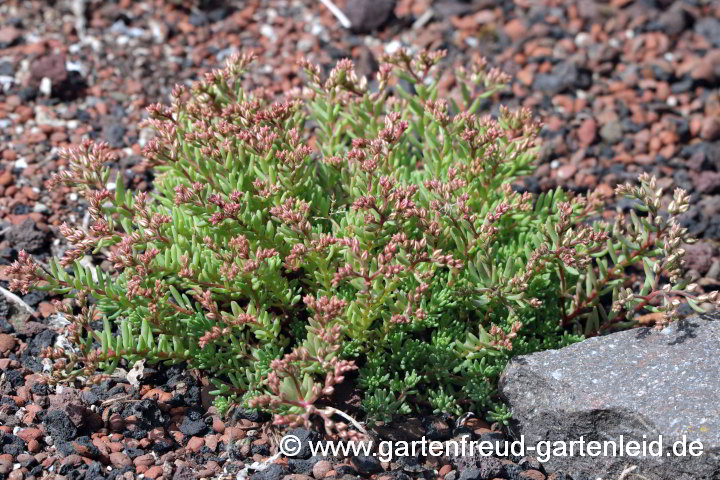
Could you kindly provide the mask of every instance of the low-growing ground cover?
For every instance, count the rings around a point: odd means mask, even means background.
[[[154,173],[138,161],[149,136],[140,121],[146,104],[167,96],[175,82],[186,82],[221,63],[238,45],[253,45],[262,57],[250,80],[276,94],[304,82],[292,65],[303,54],[328,68],[339,58],[353,56],[358,70],[373,80],[381,53],[405,44],[415,49],[431,45],[449,49],[448,64],[463,65],[478,50],[517,76],[502,94],[502,104],[530,106],[542,123],[537,171],[518,182],[534,193],[556,188],[557,183],[581,193],[591,189],[606,193],[621,180],[635,183],[640,171],[651,172],[665,190],[661,204],[667,205],[677,184],[692,194],[691,209],[681,217],[682,225],[706,241],[685,247],[688,273],[707,292],[716,288],[720,262],[716,259],[717,205],[717,74],[706,60],[716,55],[717,7],[703,2],[621,2],[510,3],[486,2],[433,2],[434,15],[410,26],[428,7],[424,1],[400,1],[394,10],[398,17],[367,36],[342,29],[320,3],[254,2],[219,2],[208,10],[190,10],[175,2],[40,2],[11,0],[1,5],[0,80],[6,96],[0,98],[2,170],[0,174],[0,264],[15,261],[19,249],[28,249],[41,264],[68,247],[56,227],[66,221],[77,228],[90,218],[85,200],[65,187],[48,190],[42,185],[50,173],[67,166],[67,159],[56,154],[56,146],[79,145],[84,137],[108,140],[127,189],[148,190]],[[111,478],[126,468],[151,478],[184,471],[183,462],[195,463],[205,476],[228,459],[260,460],[267,437],[256,414],[240,422],[252,443],[239,448],[232,419],[203,426],[198,415],[215,415],[214,407],[208,408],[204,375],[190,376],[185,363],[171,368],[146,365],[139,389],[127,383],[122,363],[109,380],[98,386],[73,389],[40,386],[43,348],[64,342],[63,330],[45,292],[33,291],[21,299],[36,310],[28,322],[23,304],[0,297],[1,430],[5,435],[0,470],[14,462],[23,463],[16,473],[32,478],[52,465],[64,475],[84,475],[94,458],[90,476],[98,473],[97,465],[112,466]],[[81,410],[90,422],[77,422],[79,443],[39,435],[64,424],[62,418],[39,411],[62,407],[76,423]],[[80,262],[113,273],[112,265],[101,255],[85,255]],[[441,79],[440,96],[455,88],[450,68]],[[112,441],[127,446],[129,459],[106,451]],[[634,201],[618,197],[605,205],[628,211]],[[105,456],[99,457],[85,449],[81,435],[87,435]],[[495,98],[481,101],[482,113],[497,112]],[[343,398],[349,393],[342,387],[336,393],[345,408],[364,416]],[[478,435],[484,435],[480,421],[466,423]],[[642,282],[642,272],[628,272],[633,282]],[[641,316],[641,322],[655,322],[658,314]],[[341,386],[357,383],[355,370]],[[142,399],[142,408],[121,408]],[[428,420],[426,433],[434,434],[434,423]],[[21,441],[9,435],[22,428]],[[144,457],[152,451],[158,453],[154,460]]]
[[[272,103],[259,91],[245,92],[241,80],[253,57],[239,54],[190,89],[176,88],[172,106],[153,105],[149,110],[157,135],[144,149],[157,174],[154,194],[126,192],[121,180],[109,191],[109,146],[88,141],[63,153],[70,167],[54,176],[50,185],[69,185],[86,198],[90,206],[90,229],[61,227],[72,248],[45,269],[24,252],[9,270],[15,290],[41,289],[75,299],[58,307],[69,321],[71,348],[49,350],[56,381],[82,377],[100,383],[121,363],[183,363],[210,374],[219,413],[235,407],[256,408],[275,413],[275,423],[309,427],[316,416],[323,420],[327,434],[351,435],[345,419],[334,418],[333,393],[349,372],[358,370],[357,385],[368,421],[388,421],[398,414],[484,412],[490,421],[507,421],[510,413],[496,397],[496,381],[510,356],[564,346],[588,336],[632,326],[638,313],[656,312],[658,328],[677,318],[677,306],[717,300],[717,295],[696,294],[697,287],[682,278],[683,243],[693,243],[676,217],[689,208],[687,194],[678,188],[670,205],[660,205],[661,191],[653,177],[640,176],[640,186],[622,185],[616,192],[637,201],[628,218],[620,214],[610,223],[594,219],[604,205],[598,194],[568,195],[560,189],[537,197],[511,188],[516,177],[532,172],[537,126],[528,110],[500,108],[498,117],[475,115],[480,102],[502,89],[509,78],[480,59],[456,72],[461,98],[439,99],[437,89],[443,52],[408,54],[402,49],[382,63],[375,90],[343,59],[324,79],[319,67],[303,61],[308,89]],[[105,253],[118,275],[83,266],[79,260],[89,251]],[[644,270],[645,280],[636,286],[626,274],[632,267]]]

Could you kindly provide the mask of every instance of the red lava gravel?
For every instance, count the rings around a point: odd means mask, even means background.
[[[56,229],[63,222],[82,224],[87,218],[87,205],[68,189],[47,190],[43,183],[63,164],[56,151],[87,137],[110,142],[127,183],[137,190],[149,190],[153,176],[142,163],[141,150],[153,133],[142,125],[148,104],[166,100],[175,83],[191,83],[241,49],[256,50],[261,61],[249,80],[276,95],[303,84],[294,63],[303,56],[327,68],[340,58],[352,57],[360,74],[373,78],[381,55],[402,48],[448,49],[448,63],[467,64],[472,55],[481,55],[515,77],[509,89],[481,107],[491,114],[500,104],[529,106],[544,123],[538,171],[517,187],[539,193],[559,185],[580,192],[596,190],[610,194],[616,184],[634,180],[642,171],[656,175],[670,196],[676,186],[690,191],[693,201],[683,225],[703,241],[687,247],[688,273],[707,291],[719,289],[720,269],[720,2],[703,0],[437,0],[352,0],[334,2],[346,11],[353,27],[346,30],[321,2],[306,0],[189,1],[177,0],[7,0],[0,3],[0,265],[9,265],[23,248],[42,261],[66,248]],[[140,388],[132,387],[121,373],[99,386],[56,387],[45,384],[41,350],[62,340],[62,322],[44,293],[34,292],[21,297],[30,310],[0,294],[0,477],[15,480],[48,478],[84,480],[149,478],[153,479],[236,478],[238,472],[275,454],[279,435],[262,416],[241,410],[223,421],[210,405],[205,378],[180,366],[146,368]],[[426,479],[571,479],[561,472],[548,472],[533,458],[401,458],[388,464],[370,456],[347,459],[312,457],[308,454],[291,459],[282,457],[252,477],[260,480],[329,478]],[[378,430],[381,439],[413,439],[424,435],[444,441],[467,433],[477,439],[500,439],[503,434],[475,417],[458,427],[450,418],[430,417],[404,420],[401,429]],[[448,76],[441,79],[441,91],[456,94],[453,80]],[[305,442],[316,437],[314,432],[294,432]],[[630,203],[618,201],[612,209],[627,209]],[[84,262],[105,264],[89,255]],[[0,274],[0,286],[7,289],[7,279]]]

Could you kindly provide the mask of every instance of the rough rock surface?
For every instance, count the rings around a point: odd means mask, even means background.
[[[508,366],[501,379],[500,392],[510,403],[513,415],[513,432],[518,438],[523,434],[526,446],[542,441],[608,440],[619,442],[621,434],[624,440],[655,441],[662,435],[664,450],[661,456],[623,456],[569,457],[553,456],[545,466],[548,471],[563,470],[576,477],[585,473],[616,479],[628,464],[639,466],[636,472],[651,480],[683,479],[720,480],[720,428],[718,359],[720,355],[720,314],[696,316],[674,324],[659,332],[646,328],[626,331],[590,339],[568,347],[515,358]],[[671,455],[668,449],[684,436],[690,441],[702,442],[703,454],[698,457]]]

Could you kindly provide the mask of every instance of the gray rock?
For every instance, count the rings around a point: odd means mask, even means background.
[[[602,127],[600,131],[600,135],[603,139],[609,143],[614,144],[620,142],[622,139],[623,133],[621,124],[618,122],[611,122],[606,124]]]
[[[706,194],[715,194],[720,193],[720,172],[704,171],[694,177],[694,184],[695,188],[699,193]]]
[[[686,244],[682,246],[686,251],[684,258],[686,267],[697,271],[702,275],[706,274],[712,265],[714,253],[713,245],[707,242],[698,242],[693,244]]]
[[[460,473],[459,480],[487,480],[486,478],[481,476],[481,471],[477,468],[471,468],[466,470],[465,470]]]
[[[542,91],[550,95],[555,95],[568,90],[577,89],[583,90],[589,88],[592,82],[590,74],[587,70],[580,67],[575,63],[570,61],[564,61],[554,66],[550,73],[536,75],[533,82],[533,89]]]
[[[720,20],[712,17],[708,17],[702,19],[696,23],[694,27],[695,33],[704,37],[715,47],[720,47]]]
[[[126,143],[124,139],[125,134],[126,130],[125,126],[120,123],[114,123],[106,125],[103,129],[103,135],[105,139],[109,144],[113,148],[121,148],[125,147]]]
[[[379,29],[390,19],[396,4],[395,0],[355,0],[347,3],[345,12],[347,17],[351,23],[351,29],[356,32],[368,32]]]
[[[77,428],[64,411],[55,409],[51,409],[46,415],[43,423],[45,424],[46,429],[54,439],[67,441],[77,437]]]
[[[309,459],[312,455],[311,444],[319,443],[322,439],[322,437],[319,433],[303,428],[296,428],[289,431],[287,434],[296,437],[299,444],[298,453],[294,457],[298,459]],[[295,448],[295,443],[290,447]]]
[[[190,437],[204,434],[208,429],[207,425],[205,423],[202,419],[198,420],[192,420],[188,417],[184,417],[181,423],[177,428],[184,434]]]
[[[5,236],[11,246],[17,250],[24,250],[29,253],[34,253],[44,249],[48,241],[48,233],[36,228],[35,222],[31,219],[26,219],[22,224],[12,226],[10,230]]]
[[[662,435],[662,455],[614,456],[601,454],[596,456],[550,456],[545,466],[547,471],[562,470],[575,477],[587,474],[616,479],[629,463],[638,467],[637,473],[650,480],[683,480],[698,479],[715,480],[720,469],[720,416],[718,412],[720,337],[720,314],[693,316],[659,332],[648,328],[635,329],[590,339],[559,350],[551,350],[513,358],[500,379],[500,393],[510,404],[513,416],[512,434],[519,439],[522,434],[526,445],[536,445],[540,442],[577,442],[582,438],[586,441],[615,442],[619,447],[621,438],[626,446],[629,441],[647,442],[655,450]],[[676,456],[671,453],[674,443],[682,440],[684,435],[688,445],[693,441],[701,442],[703,450],[700,456]],[[543,453],[537,450],[534,455],[543,461]]]
[[[352,464],[360,474],[367,475],[367,476],[378,473],[382,472],[383,468],[381,464],[379,459],[375,456],[368,456],[363,455],[359,456],[355,456],[350,459]]]
[[[252,477],[253,480],[279,480],[283,478],[288,473],[287,469],[283,466],[279,464],[272,464],[263,470],[253,474]]]
[[[692,24],[693,18],[683,6],[682,2],[677,2],[672,7],[661,14],[658,20],[658,24],[662,26],[665,34],[672,36],[680,35],[688,26]]]

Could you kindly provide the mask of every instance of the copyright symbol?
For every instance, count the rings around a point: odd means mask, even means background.
[[[301,444],[300,440],[297,436],[293,435],[287,435],[282,438],[279,446],[280,452],[284,455],[288,457],[293,457],[298,454],[301,450]]]

